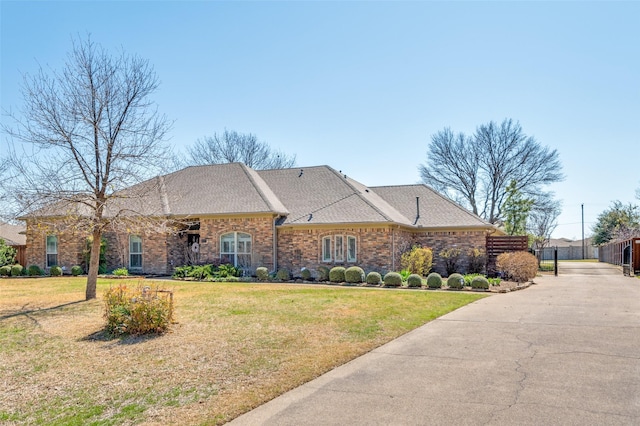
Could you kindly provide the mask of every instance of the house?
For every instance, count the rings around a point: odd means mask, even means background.
[[[256,171],[241,163],[194,166],[147,181],[123,191],[123,196],[107,209],[107,216],[129,220],[129,225],[105,232],[107,269],[125,266],[132,272],[151,274],[169,274],[177,266],[191,263],[228,262],[249,270],[264,266],[272,270],[284,267],[296,274],[304,267],[314,270],[321,264],[328,267],[357,265],[368,271],[384,272],[399,269],[400,254],[415,244],[431,247],[435,253],[445,248],[457,247],[463,250],[485,246],[486,235],[500,233],[495,227],[424,185],[368,187],[327,166]],[[47,267],[57,264],[68,269],[73,265],[82,263],[87,235],[63,227],[47,226],[70,212],[54,206],[22,218],[27,224],[27,263]],[[142,217],[159,219],[154,226],[134,226]]]
[[[5,241],[6,245],[11,246],[16,249],[16,261],[19,263],[24,265],[26,262],[25,252],[26,254],[26,243],[25,226],[14,225],[3,222],[0,222],[0,239]]]

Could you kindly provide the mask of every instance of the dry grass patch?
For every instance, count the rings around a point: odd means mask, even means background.
[[[20,424],[221,424],[305,382],[445,313],[485,296],[481,294],[413,291],[272,284],[236,284],[145,281],[145,285],[156,284],[174,290],[176,321],[171,332],[161,336],[112,338],[104,334],[103,304],[100,297],[109,286],[124,283],[137,286],[137,280],[98,281],[99,300],[83,302],[85,279],[64,277],[46,279],[0,280],[0,398],[0,422]]]

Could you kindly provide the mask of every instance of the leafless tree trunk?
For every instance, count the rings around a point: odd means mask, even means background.
[[[11,191],[20,196],[18,200],[22,215],[66,217],[63,221],[51,221],[52,226],[63,226],[93,236],[86,291],[86,299],[95,298],[101,239],[105,229],[116,224],[125,207],[131,215],[131,203],[123,203],[123,197],[143,196],[142,192],[135,194],[121,191],[159,172],[169,153],[162,141],[171,125],[165,117],[159,114],[149,97],[158,88],[158,80],[147,60],[121,53],[112,56],[89,38],[85,40],[75,40],[63,71],[40,69],[36,75],[25,75],[22,89],[24,104],[18,114],[13,114],[15,126],[4,128],[16,140],[23,143],[23,151],[12,150],[10,158],[13,175]]]
[[[245,134],[226,130],[221,134],[216,133],[211,137],[207,137],[198,141],[188,150],[189,154],[188,165],[202,165],[241,162],[254,169],[262,170],[269,169],[279,169],[295,167],[296,155],[289,156],[279,151],[273,149],[265,142],[260,142],[254,134]]]
[[[534,199],[534,203],[529,214],[527,221],[527,227],[528,231],[533,237],[536,244],[537,248],[542,249],[549,244],[551,235],[557,226],[557,219],[561,212],[561,206],[559,201],[553,199],[552,194],[548,193],[543,193]]]

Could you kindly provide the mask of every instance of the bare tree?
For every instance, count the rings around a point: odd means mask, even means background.
[[[188,149],[189,157],[187,161],[190,165],[202,165],[241,162],[254,169],[262,170],[267,169],[281,169],[295,166],[296,155],[289,156],[279,151],[273,149],[265,142],[259,141],[254,133],[245,134],[226,130],[221,134],[214,133],[213,137],[206,137],[198,141]]]
[[[147,60],[121,52],[113,56],[87,36],[87,40],[75,40],[62,71],[40,69],[36,75],[25,75],[22,88],[24,103],[19,115],[11,114],[15,125],[4,129],[16,140],[23,143],[23,153],[13,149],[10,157],[13,177],[10,186],[11,192],[19,195],[19,201],[23,214],[44,215],[63,212],[66,220],[56,222],[93,236],[86,289],[86,300],[95,298],[101,238],[105,229],[115,224],[118,218],[135,215],[135,205],[122,200],[144,196],[143,192],[153,190],[155,179],[126,192],[122,190],[160,171],[167,152],[163,141],[171,125],[165,116],[159,114],[149,97],[158,87],[158,78]]]
[[[540,193],[535,199],[527,220],[527,226],[528,232],[532,235],[538,249],[544,248],[550,241],[551,235],[557,226],[557,220],[561,212],[561,203],[553,198],[553,194],[549,193]]]
[[[502,206],[506,196],[506,187],[513,180],[517,182],[516,189],[526,196],[538,194],[543,186],[563,179],[562,168],[557,151],[542,146],[532,137],[525,135],[519,123],[506,119],[499,125],[494,122],[479,126],[472,137],[466,137],[460,133],[455,137],[448,128],[434,135],[430,144],[426,164],[419,167],[423,181],[444,192],[454,199],[462,199],[471,210],[491,223],[498,223],[502,218]]]

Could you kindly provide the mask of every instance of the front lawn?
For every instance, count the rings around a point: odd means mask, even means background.
[[[98,300],[83,302],[85,278],[0,279],[0,423],[19,424],[82,424],[111,425],[146,423],[163,424],[221,424],[309,380],[431,320],[487,295],[467,292],[437,292],[280,284],[208,283],[138,280],[98,280]],[[137,286],[141,282],[174,290],[176,321],[170,333],[155,337],[129,337],[114,339],[104,334],[102,293],[111,285]]]

